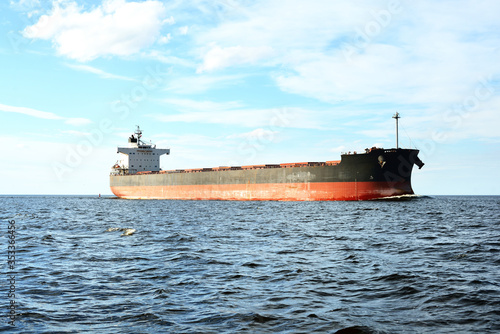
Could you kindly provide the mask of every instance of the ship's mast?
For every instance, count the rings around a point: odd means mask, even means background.
[[[396,119],[396,149],[400,148],[399,147],[398,130],[398,121],[400,117],[398,112],[396,112],[396,113],[392,118]]]
[[[141,140],[142,135],[142,131],[141,131],[139,126],[137,124],[137,128],[135,132],[136,135],[138,140],[138,145],[141,145],[142,141]]]

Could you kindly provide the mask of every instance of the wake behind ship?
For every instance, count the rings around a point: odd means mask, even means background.
[[[341,160],[321,162],[306,162],[241,166],[224,166],[212,168],[160,170],[160,155],[170,154],[170,149],[158,149],[154,144],[146,144],[141,140],[142,132],[138,126],[136,131],[129,139],[129,147],[118,147],[118,152],[126,155],[125,160],[114,165],[110,177],[110,188],[117,197],[129,199],[170,199],[193,200],[260,200],[305,201],[366,200],[395,196],[414,194],[411,184],[411,176],[414,164],[421,168],[424,164],[418,157],[419,150],[413,149],[390,149],[376,148],[366,149],[364,153],[342,154]],[[400,117],[396,114],[396,121]]]

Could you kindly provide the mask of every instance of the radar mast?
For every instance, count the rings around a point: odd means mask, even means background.
[[[398,112],[396,112],[396,114],[391,118],[394,118],[396,121],[396,149],[399,149],[399,145],[398,130],[398,121],[400,117]]]

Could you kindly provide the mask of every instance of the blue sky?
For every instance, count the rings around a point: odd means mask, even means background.
[[[109,194],[109,170],[117,159],[116,147],[124,144],[137,125],[141,125],[146,139],[171,150],[171,156],[161,158],[163,169],[210,167],[228,165],[337,160],[342,152],[359,151],[372,146],[395,147],[394,112],[400,112],[400,146],[418,148],[425,167],[413,173],[413,188],[417,194],[500,194],[499,168],[500,164],[500,2],[492,0],[476,1],[391,1],[267,0],[79,1],[11,0],[0,3],[0,114],[2,153],[0,194]]]

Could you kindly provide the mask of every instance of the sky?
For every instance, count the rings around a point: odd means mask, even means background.
[[[111,194],[109,187],[109,169],[119,159],[116,148],[125,145],[138,124],[146,141],[171,150],[171,154],[161,158],[162,169],[193,168],[293,162],[339,160],[342,152],[359,151],[372,146],[391,148],[396,146],[394,114],[400,112],[399,142],[401,147],[417,148],[425,165],[421,170],[414,169],[412,180],[414,192],[421,195],[500,195],[500,2],[493,0],[414,1],[404,0],[252,0],[129,0],[76,1],[72,0],[10,0],[0,2],[0,125],[1,133],[0,194]]]

